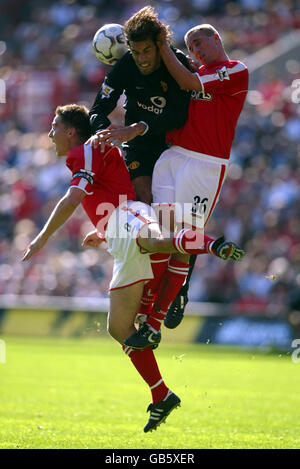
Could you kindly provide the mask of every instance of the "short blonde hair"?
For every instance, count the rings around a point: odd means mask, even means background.
[[[184,37],[184,40],[187,47],[189,49],[188,39],[190,35],[196,31],[200,31],[204,33],[205,35],[210,37],[216,34],[219,38],[221,42],[222,42],[221,38],[217,30],[212,25],[208,24],[202,24],[194,27],[187,31],[187,32]]]

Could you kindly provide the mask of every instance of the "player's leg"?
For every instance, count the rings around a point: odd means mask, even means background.
[[[150,255],[151,266],[154,278],[146,283],[144,287],[141,303],[138,313],[139,317],[138,320],[141,321],[146,318],[150,311],[155,297],[158,290],[161,279],[165,272],[168,266],[170,254],[154,253]]]
[[[153,279],[153,272],[151,266],[149,254],[141,255],[135,236],[140,232],[140,228],[151,221],[151,225],[157,227],[156,236],[160,233],[155,217],[152,219],[148,212],[150,208],[140,202],[127,202],[119,207],[110,218],[107,227],[106,234],[109,252],[115,257],[112,281],[110,285],[110,309],[108,317],[108,331],[122,346],[124,352],[128,355],[137,371],[149,386],[152,396],[152,405],[160,404],[163,408],[160,419],[156,420],[152,418],[145,431],[158,425],[174,405],[174,401],[181,401],[169,389],[165,384],[158,367],[152,348],[148,347],[143,350],[134,350],[123,344],[124,339],[135,331],[134,321],[139,309],[145,282]],[[155,334],[152,334],[153,343],[155,344]]]
[[[188,156],[189,152],[186,155],[180,148],[176,158],[182,160],[174,177],[175,181],[175,198],[176,202],[187,203],[191,206],[191,213],[183,212],[183,219],[191,223],[191,216],[196,221],[198,217],[202,217],[205,226],[214,209],[219,197],[221,188],[226,176],[226,165],[215,162],[202,160]],[[165,318],[164,325],[169,328],[174,328],[178,326],[182,320],[188,299],[188,294],[189,284],[196,260],[196,256],[192,255],[190,259],[188,275],[179,293],[171,305]],[[238,258],[243,255],[243,251],[233,243],[229,242],[226,244],[224,237],[216,240],[204,235],[203,253],[207,253],[214,254],[224,259],[230,258],[233,259]],[[188,180],[189,184],[185,184]],[[189,209],[187,204],[186,209]]]
[[[175,203],[176,199],[176,195],[175,176],[178,168],[180,168],[182,164],[182,156],[178,154],[174,154],[171,150],[167,150],[161,155],[154,168],[152,186],[152,188],[154,203]],[[197,256],[193,255],[185,258],[177,258],[172,256],[169,265],[168,274],[173,273],[177,277],[173,283],[173,289],[172,293],[162,285],[162,289],[168,297],[166,301],[173,300],[175,304],[179,302],[179,305],[182,306],[181,310],[183,310],[187,302],[186,297],[186,293],[182,291],[183,285],[187,284],[187,289],[189,282],[185,282],[187,277],[186,272],[187,265],[189,262],[189,271],[188,275],[190,276]],[[156,315],[160,314],[163,318],[165,324],[166,318],[165,312],[159,313],[160,308],[157,300],[152,314]],[[159,324],[155,324],[155,317],[154,319],[150,317],[147,321],[157,328]],[[164,309],[166,304],[163,296],[159,296],[162,301]],[[173,232],[175,223],[173,214],[172,224]],[[179,274],[180,271],[185,274],[184,276]],[[166,284],[169,283],[169,279],[166,279]],[[178,292],[173,296],[174,291]],[[169,291],[169,295],[166,294]]]
[[[144,286],[144,282],[138,282],[133,285],[121,288],[110,290],[110,307],[107,322],[107,328],[110,335],[122,345],[125,338],[136,331],[134,324],[134,321],[140,305]]]
[[[153,290],[152,294],[151,301],[155,300],[150,313],[148,304],[144,312],[149,315],[146,321],[139,330],[126,338],[124,343],[133,348],[142,349],[150,345],[159,331],[170,304],[176,296],[185,279],[188,272],[188,266],[189,253],[182,254],[182,247],[179,253],[172,234],[169,238],[163,238],[160,228],[156,222],[148,225],[144,225],[140,230],[137,240],[138,245],[145,251],[158,252],[176,252],[180,257],[177,262],[176,258],[164,268],[164,272],[160,272],[161,281],[157,277],[155,286],[153,280],[149,281],[146,286],[151,285]],[[198,239],[196,243],[197,247],[201,246],[202,242]]]
[[[156,428],[167,416],[172,410],[180,404],[180,400],[168,387],[165,383],[161,374],[151,346],[141,350],[136,350],[124,345],[122,345],[123,350],[130,359],[133,365],[149,387],[152,395],[152,402],[146,411],[150,411],[150,417],[144,429],[145,432],[151,431]],[[112,290],[110,293],[110,309],[108,317],[108,332],[121,344],[123,344],[123,339],[135,330],[134,322],[139,306],[143,291],[144,283],[139,281],[139,283],[123,288]]]
[[[143,252],[162,253],[176,253],[179,257],[172,262],[169,262],[167,269],[163,274],[160,282],[156,284],[158,286],[157,295],[154,302],[154,306],[147,320],[139,330],[135,331],[124,340],[124,344],[136,349],[143,349],[152,344],[158,344],[160,341],[160,325],[166,314],[169,306],[174,299],[185,280],[188,273],[189,266],[188,262],[189,254],[199,254],[203,253],[203,234],[198,231],[187,229],[183,229],[168,238],[163,237],[157,221],[149,224],[145,224],[139,228],[138,235],[136,240],[137,244]]]
[[[109,220],[106,232],[108,243],[109,252],[115,257],[113,276],[110,286],[111,290],[123,288],[141,281],[147,281],[143,290],[142,295],[138,300],[139,307],[138,312],[147,314],[147,306],[151,307],[154,295],[159,285],[160,279],[164,273],[168,264],[169,254],[167,249],[163,255],[151,254],[142,255],[140,251],[149,252],[149,250],[142,249],[137,239],[145,235],[150,238],[153,247],[152,252],[156,254],[157,250],[153,245],[155,237],[161,239],[161,232],[156,217],[155,212],[147,205],[140,202],[135,202],[129,201],[118,208],[114,213]],[[148,330],[143,325],[136,333],[135,328],[126,335],[129,337],[136,334],[144,342],[146,339],[146,345],[155,345],[159,343],[161,338],[161,333],[157,330]],[[113,325],[110,320],[110,329],[113,330]],[[145,348],[145,344],[141,347],[137,346],[136,348]],[[115,324],[118,326],[118,319]],[[123,336],[118,340],[123,340]],[[127,326],[125,330],[129,330]]]
[[[148,307],[148,312],[149,316],[146,323],[151,326],[151,330],[156,332],[160,329],[162,320],[164,320],[169,307],[183,285],[189,284],[187,280],[191,274],[191,262],[189,262],[189,255],[184,254],[178,253],[172,255],[162,281],[159,286],[158,290],[153,289],[152,293],[156,291],[157,295],[153,298],[155,301],[151,313]],[[180,207],[176,207],[175,204],[155,204],[155,208],[156,214],[162,226],[162,230],[169,239],[174,228],[174,224],[175,212],[182,211]],[[159,195],[170,200],[172,196],[171,186],[172,182],[164,179],[161,184],[164,195]],[[129,338],[128,342],[133,346],[145,346],[145,334],[141,340],[137,340],[137,334],[133,339]],[[204,235],[203,246],[203,252],[208,252],[207,247],[213,239]],[[153,233],[146,236],[149,238],[154,238]],[[192,260],[195,261],[196,256],[192,254]],[[181,217],[181,213],[176,215]],[[185,221],[183,217],[181,221]],[[171,248],[168,245],[168,250]],[[138,335],[142,333],[141,331]]]

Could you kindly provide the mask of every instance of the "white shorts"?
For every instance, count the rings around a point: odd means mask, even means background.
[[[175,215],[177,223],[183,223],[195,225],[195,217],[200,220],[200,228],[206,224],[219,198],[221,187],[226,177],[228,161],[219,158],[190,151],[178,146],[173,146],[169,149],[164,151],[156,163],[153,174],[152,185],[153,203],[176,203],[176,208]]]
[[[109,219],[105,233],[105,237],[108,244],[108,251],[114,258],[113,274],[109,289],[112,290],[129,286],[142,281],[147,281],[153,278],[153,274],[150,259],[150,253],[142,254],[137,242],[137,237],[142,227],[146,224],[154,223],[158,224],[155,214],[151,207],[141,202],[131,201],[127,201],[119,206],[112,214]]]

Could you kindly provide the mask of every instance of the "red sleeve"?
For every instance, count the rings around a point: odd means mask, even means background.
[[[99,156],[99,154],[95,155],[94,151],[90,145],[82,145],[69,152],[67,163],[72,172],[72,178],[70,183],[70,187],[77,187],[84,191],[88,195],[93,194],[93,189],[94,177],[96,173],[99,173],[102,159]]]
[[[222,65],[209,73],[201,74],[201,68],[197,74],[202,86],[202,90],[207,93],[211,92],[217,94],[233,95],[238,93],[247,92],[248,90],[249,75],[247,67],[241,62],[234,62],[229,64],[230,66]]]

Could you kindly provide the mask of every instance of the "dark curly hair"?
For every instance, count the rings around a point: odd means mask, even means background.
[[[128,45],[130,41],[135,42],[143,41],[151,38],[153,42],[156,42],[158,34],[162,32],[164,33],[168,43],[172,42],[171,41],[172,35],[170,28],[159,20],[158,16],[153,7],[149,6],[146,6],[130,17],[124,25],[124,32]]]
[[[92,135],[89,117],[89,112],[87,108],[83,105],[71,104],[66,105],[57,107],[55,113],[61,117],[61,120],[66,127],[74,127],[79,138],[85,141]]]

